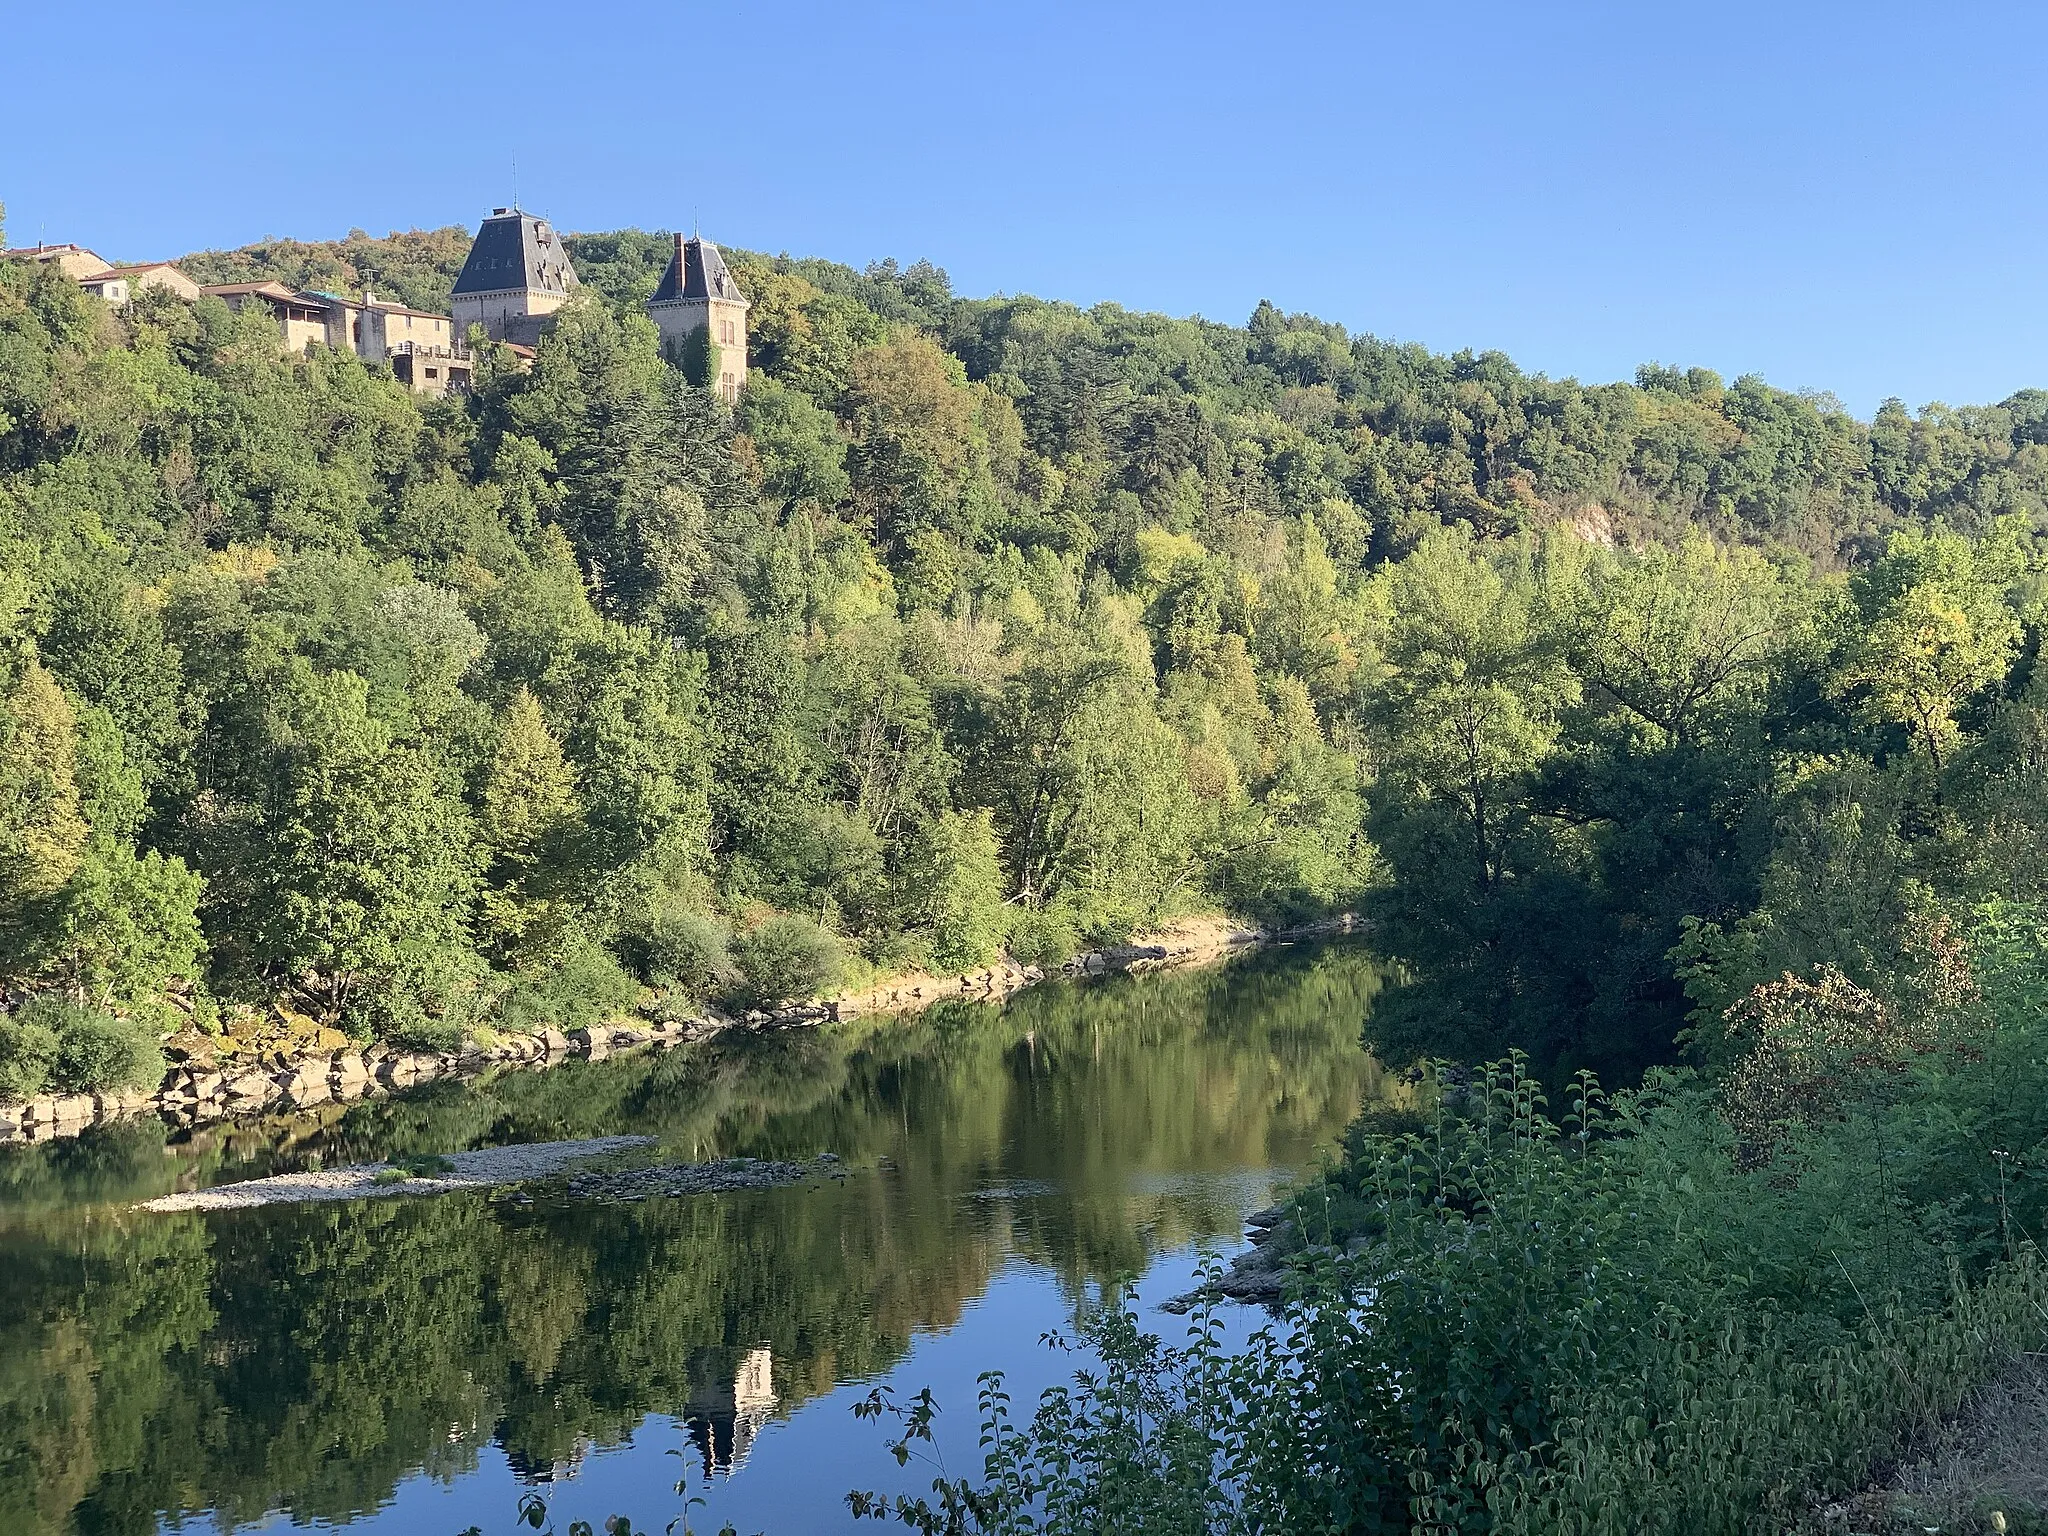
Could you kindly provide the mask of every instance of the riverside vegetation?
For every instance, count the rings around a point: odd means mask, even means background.
[[[525,372],[486,350],[472,399],[422,404],[349,356],[279,359],[268,324],[156,295],[111,315],[50,274],[0,273],[0,578],[6,582],[0,952],[14,1006],[0,1033],[9,1080],[77,1082],[146,1060],[162,1027],[282,1004],[355,1032],[413,1039],[718,996],[790,998],[843,969],[1047,957],[1192,908],[1284,919],[1357,906],[1406,980],[1374,1010],[1370,1043],[1392,1061],[1529,1056],[1396,1127],[1366,1125],[1297,1229],[1359,1250],[1243,1360],[1177,1355],[1110,1324],[1111,1376],[996,1438],[990,1479],[908,1519],[996,1529],[1753,1529],[1850,1477],[2034,1333],[2039,1005],[2048,683],[2038,672],[2048,393],[1854,420],[1831,399],[1659,366],[1596,388],[1527,375],[1496,354],[1439,357],[1261,306],[1245,327],[952,293],[941,271],[735,255],[759,371],[732,412],[664,361],[635,307],[658,275],[660,239],[634,232],[571,239],[588,286]],[[425,236],[208,254],[193,270],[444,297],[453,244]],[[1608,1103],[1581,1068],[1644,1087]]]

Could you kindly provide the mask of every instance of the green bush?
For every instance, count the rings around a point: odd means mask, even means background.
[[[654,986],[679,989],[695,998],[704,998],[732,985],[739,978],[730,951],[730,931],[720,922],[707,914],[667,908],[653,913],[628,944],[629,957],[643,980]]]
[[[732,948],[741,979],[731,992],[731,1001],[742,1007],[769,1008],[819,995],[837,982],[844,971],[844,953],[838,940],[813,920],[783,913],[736,937]]]
[[[1081,937],[1073,921],[1062,909],[1047,908],[1019,913],[1012,924],[1009,945],[1013,957],[1026,964],[1054,967],[1072,957],[1081,948]]]
[[[57,1034],[49,1024],[25,1011],[0,1018],[0,1100],[15,1101],[29,1099],[42,1092],[47,1085],[60,1048]]]
[[[524,1032],[549,1027],[567,1030],[594,1026],[631,1009],[639,994],[638,983],[605,945],[586,940],[570,945],[555,968],[510,988],[500,1002],[497,1023],[505,1029]]]
[[[392,1020],[386,1028],[379,1030],[379,1038],[409,1051],[444,1053],[458,1050],[467,1033],[457,1020],[420,1011]]]
[[[957,971],[986,963],[1001,949],[1011,914],[1004,901],[1005,883],[991,813],[985,809],[964,813],[946,812],[922,829],[900,882],[905,888],[904,917],[924,933],[932,966],[939,971]]]
[[[0,1096],[20,1099],[48,1090],[72,1093],[156,1085],[164,1068],[156,1030],[144,1021],[118,1017],[47,994],[33,999],[0,1027]]]

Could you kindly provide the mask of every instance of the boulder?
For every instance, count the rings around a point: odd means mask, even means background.
[[[51,1100],[51,1118],[54,1122],[76,1124],[91,1121],[96,1115],[95,1095],[90,1094],[58,1096]]]
[[[275,1079],[284,1097],[296,1106],[302,1107],[331,1100],[333,1093],[329,1078],[329,1064],[324,1060],[306,1062],[295,1070],[278,1074]]]
[[[412,1054],[392,1056],[379,1064],[375,1074],[377,1079],[395,1088],[408,1086],[434,1074],[425,1067],[424,1062],[431,1059]]]
[[[545,1054],[554,1055],[566,1053],[571,1047],[571,1040],[558,1030],[551,1027],[536,1033],[535,1037],[540,1043]]]

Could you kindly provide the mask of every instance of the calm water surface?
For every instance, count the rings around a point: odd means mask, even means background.
[[[1076,1365],[1040,1344],[1118,1282],[1134,1282],[1153,1322],[1177,1335],[1182,1324],[1148,1308],[1187,1286],[1200,1254],[1237,1248],[1243,1218],[1326,1149],[1381,1081],[1357,1037],[1382,973],[1361,950],[1276,951],[1205,971],[1040,988],[999,1007],[948,1003],[922,1015],[519,1074],[167,1142],[158,1125],[106,1129],[73,1142],[0,1150],[0,1529],[43,1533],[336,1529],[380,1533],[511,1532],[518,1495],[538,1489],[566,1524],[621,1511],[658,1528],[679,1511],[678,1477],[707,1498],[695,1525],[788,1533],[852,1529],[846,1490],[926,1486],[932,1469],[900,1471],[849,1406],[878,1382],[937,1391],[951,1471],[975,1467],[974,1376],[1001,1367],[1021,1403]],[[149,1195],[309,1166],[631,1130],[656,1136],[668,1158],[842,1156],[848,1177],[801,1187],[610,1206],[465,1195],[168,1216],[131,1209]]]

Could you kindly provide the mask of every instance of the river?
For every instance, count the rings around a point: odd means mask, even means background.
[[[1040,987],[1000,1005],[948,1003],[923,1012],[419,1089],[402,1096],[169,1138],[158,1122],[100,1128],[74,1141],[0,1149],[0,1529],[88,1535],[307,1529],[426,1536],[510,1532],[522,1493],[544,1497],[559,1528],[619,1512],[658,1530],[682,1509],[675,1482],[704,1497],[693,1528],[799,1533],[853,1529],[846,1491],[926,1487],[931,1468],[898,1469],[850,1405],[878,1384],[936,1391],[949,1470],[973,1470],[975,1374],[1000,1367],[1021,1406],[1076,1365],[1041,1342],[1121,1283],[1135,1283],[1148,1323],[1179,1336],[1156,1302],[1186,1287],[1200,1256],[1240,1247],[1243,1216],[1314,1164],[1368,1097],[1391,1090],[1357,1042],[1383,972],[1366,951],[1340,946],[1267,951],[1204,969]],[[615,1205],[473,1193],[175,1215],[135,1211],[150,1196],[313,1166],[618,1132],[650,1134],[669,1158],[840,1156],[846,1176],[793,1187]]]

